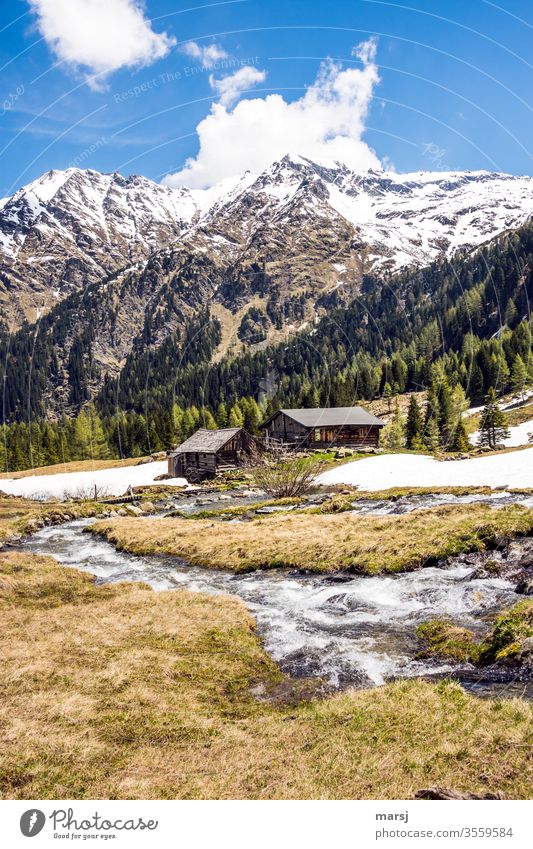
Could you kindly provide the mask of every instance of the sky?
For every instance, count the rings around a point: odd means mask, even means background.
[[[209,3],[197,0],[3,0],[0,4],[0,198],[8,195],[50,169],[77,167],[145,176],[168,185],[204,188],[248,170],[257,172],[288,152],[325,162],[341,161],[357,171],[380,167],[401,172],[424,170],[488,170],[533,175],[533,5],[530,0],[388,0],[231,0]]]

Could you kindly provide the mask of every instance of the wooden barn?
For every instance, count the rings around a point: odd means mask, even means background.
[[[332,446],[343,447],[378,447],[380,430],[386,423],[359,407],[341,407],[337,408],[280,409],[259,426],[265,432],[265,446],[287,446],[295,449],[318,448]]]
[[[218,472],[245,465],[257,458],[261,449],[256,440],[241,427],[214,430],[200,429],[170,454],[168,462],[168,474],[172,477],[184,477],[190,481],[197,481],[213,476]]]

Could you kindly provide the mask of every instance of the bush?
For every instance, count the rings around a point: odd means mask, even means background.
[[[275,498],[281,498],[298,496],[307,493],[313,485],[315,479],[324,469],[326,465],[323,461],[313,457],[296,457],[288,459],[280,459],[271,455],[263,464],[254,468],[251,473],[255,485]]]

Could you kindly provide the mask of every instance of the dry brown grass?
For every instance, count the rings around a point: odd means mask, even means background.
[[[4,798],[412,798],[418,788],[436,784],[474,793],[500,792],[511,798],[527,798],[531,786],[528,763],[531,708],[519,699],[506,702],[477,700],[452,683],[434,686],[415,680],[304,703],[293,699],[298,691],[265,654],[253,631],[253,621],[239,600],[178,591],[155,593],[139,583],[96,587],[89,576],[59,567],[52,559],[18,554],[0,554],[0,614],[2,622],[0,661],[0,795]],[[284,693],[290,700],[258,701],[251,693],[260,684],[268,695]]]
[[[38,502],[21,498],[7,497],[0,497],[0,543],[16,534],[23,535],[34,531],[32,524],[34,520],[41,520],[45,517],[59,514],[71,518],[80,518],[92,516],[104,510],[105,506],[91,502],[63,504],[59,502],[47,502],[42,504]]]
[[[5,479],[14,479],[16,480],[30,476],[38,476],[58,474],[62,474],[70,472],[75,472],[94,471],[111,468],[119,468],[138,464],[142,458],[132,458],[117,460],[110,459],[106,460],[96,460],[74,461],[29,469],[20,471],[1,473],[0,480]]]
[[[533,531],[533,511],[516,505],[495,511],[486,505],[470,504],[415,511],[406,515],[377,517],[350,514],[289,514],[277,515],[247,523],[220,524],[209,520],[190,521],[178,518],[150,519],[116,519],[99,521],[92,528],[119,548],[138,554],[164,553],[177,555],[196,565],[239,571],[275,567],[302,568],[318,571],[348,568],[368,573],[413,569],[432,561],[466,551],[482,550],[496,535],[523,534]]]
[[[515,426],[527,421],[533,419],[533,403],[527,403],[525,405],[509,409],[505,411],[506,418],[509,426]],[[464,423],[468,434],[478,431],[481,418],[481,414],[479,412],[465,418]]]

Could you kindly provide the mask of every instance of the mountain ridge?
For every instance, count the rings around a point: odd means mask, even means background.
[[[136,175],[129,177],[76,168],[48,172],[0,203],[0,298],[12,324],[17,327],[25,317],[33,321],[63,298],[117,272],[145,268],[151,257],[160,252],[185,250],[192,255],[210,255],[218,266],[265,264],[283,264],[285,248],[290,258],[282,271],[307,287],[307,275],[317,266],[317,255],[311,251],[307,269],[304,262],[319,222],[318,236],[329,248],[317,244],[318,257],[328,268],[318,269],[319,286],[310,287],[327,291],[347,284],[350,293],[366,274],[393,273],[409,265],[426,265],[440,255],[449,257],[457,250],[476,247],[504,231],[520,225],[533,213],[533,178],[487,172],[415,172],[408,174],[370,170],[357,173],[340,164],[332,168],[301,157],[288,155],[257,174],[247,173],[205,190],[167,187]]]

